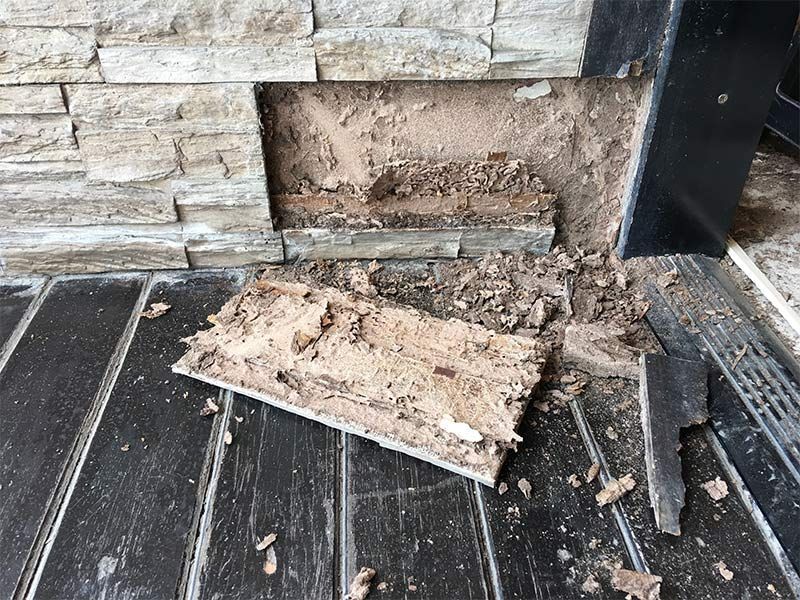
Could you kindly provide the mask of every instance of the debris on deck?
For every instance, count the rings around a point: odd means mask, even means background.
[[[619,568],[614,571],[612,575],[612,587],[618,591],[624,592],[639,600],[659,600],[662,577],[640,572]]]
[[[725,562],[721,561],[715,564],[721,576],[727,581],[731,581],[734,577],[734,573],[727,566]]]
[[[157,302],[151,304],[149,309],[146,310],[139,313],[140,317],[149,319],[153,319],[161,316],[167,313],[171,309],[171,305],[161,302]]]
[[[260,540],[256,546],[256,551],[263,551],[270,547],[277,539],[277,534],[273,532],[268,534],[261,540]]]
[[[625,332],[612,324],[590,323],[573,323],[566,327],[564,339],[563,358],[564,364],[601,377],[621,377],[631,379],[638,379],[638,361],[641,350],[624,343],[620,338]]]
[[[370,591],[371,580],[373,579],[376,573],[374,569],[367,567],[362,567],[352,580],[349,590],[349,592],[345,598],[345,600],[364,600],[368,595]]]
[[[619,479],[610,479],[603,489],[595,495],[598,506],[604,506],[615,502],[621,498],[629,492],[635,487],[636,483],[631,474],[627,474]]]
[[[532,486],[526,478],[522,478],[518,481],[517,485],[520,490],[528,501],[531,499]]]
[[[719,501],[728,496],[729,492],[727,482],[718,477],[713,480],[710,480],[702,484],[703,488],[714,501]]]
[[[262,279],[229,301],[216,316],[216,325],[185,340],[191,348],[173,367],[174,371],[257,398],[308,418],[378,441],[383,445],[425,460],[493,486],[508,450],[522,440],[515,430],[525,411],[530,394],[538,384],[547,353],[543,344],[536,339],[496,333],[480,326],[453,319],[445,321],[412,310],[343,293],[337,290]]]
[[[201,408],[200,413],[201,416],[209,416],[218,413],[220,409],[219,405],[211,398],[207,398],[205,401],[204,406]]]
[[[680,514],[685,502],[685,487],[682,477],[681,460],[678,452],[681,446],[680,433],[682,428],[703,423],[708,419],[707,398],[707,367],[703,362],[686,360],[662,355],[644,354],[641,359],[641,372],[639,389],[642,425],[644,433],[645,457],[649,494],[657,525],[661,531],[674,535],[681,535]]]

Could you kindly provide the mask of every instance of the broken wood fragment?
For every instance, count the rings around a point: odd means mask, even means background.
[[[159,317],[163,315],[171,309],[171,305],[161,302],[157,302],[151,304],[149,309],[144,311],[140,312],[140,316],[149,319],[153,319]]]
[[[387,447],[415,456],[493,486],[508,450],[522,440],[515,430],[540,379],[546,355],[543,343],[533,339],[502,334],[454,319],[446,321],[386,303],[379,304],[332,288],[314,289],[300,284],[261,280],[230,300],[217,314],[217,325],[185,340],[191,348],[173,367],[174,371],[250,396],[302,416],[374,440]]]
[[[638,378],[638,359],[641,351],[620,341],[620,337],[624,332],[608,324],[594,323],[574,323],[567,326],[564,337],[563,354],[563,361],[566,366],[573,367],[600,377],[619,377],[633,379]]]
[[[352,580],[349,590],[349,592],[345,598],[345,600],[363,600],[369,595],[371,582],[376,573],[374,569],[366,567],[362,567]]]
[[[716,479],[705,482],[702,485],[703,488],[714,501],[719,501],[728,496],[729,492],[727,483],[719,477],[714,478]]]
[[[646,468],[650,501],[654,511],[657,526],[661,531],[680,536],[680,513],[685,501],[685,487],[682,477],[680,450],[680,429],[702,423],[708,419],[707,400],[707,366],[702,362],[685,360],[662,355],[644,354],[641,359],[640,396],[642,426],[644,433]]]
[[[600,471],[600,463],[595,462],[588,468],[585,477],[586,483],[590,483],[596,478]]]
[[[662,581],[662,577],[640,572],[619,568],[612,573],[612,587],[616,590],[626,593],[639,600],[660,600],[660,586]]]
[[[505,482],[501,482],[498,486],[498,495],[502,495],[506,493],[508,489],[508,484]]]
[[[721,561],[713,565],[716,566],[721,576],[727,581],[731,581],[734,577],[734,573],[727,566],[725,562]]]
[[[625,495],[635,487],[636,483],[631,474],[627,474],[619,479],[610,479],[603,489],[595,495],[598,506],[603,506],[615,502]]]
[[[210,398],[206,398],[204,405],[200,411],[200,416],[209,416],[217,413],[220,409],[219,405]]]
[[[526,478],[522,478],[518,481],[517,485],[521,492],[522,492],[526,499],[530,500],[532,490],[532,486]]]
[[[277,539],[277,534],[273,532],[268,534],[261,540],[260,540],[256,546],[256,551],[263,551],[270,547]]]

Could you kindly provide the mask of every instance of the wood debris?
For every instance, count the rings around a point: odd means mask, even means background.
[[[620,338],[624,331],[607,323],[574,323],[566,326],[563,349],[563,361],[566,366],[573,367],[600,377],[620,377],[632,379],[638,379],[638,368],[639,350],[622,342]]]
[[[530,500],[532,490],[532,486],[526,478],[522,478],[518,481],[517,485],[521,492],[522,492],[526,499]]]
[[[582,483],[578,476],[577,475],[573,473],[568,477],[567,481],[572,487],[576,489],[580,487],[581,487]]]
[[[230,431],[226,431],[224,435],[224,441],[225,445],[231,445],[233,442],[233,436],[231,432]]]
[[[386,303],[379,305],[358,296],[348,295],[332,288],[315,289],[302,284],[261,280],[233,298],[217,314],[218,324],[187,339],[189,350],[173,367],[174,371],[256,398],[275,406],[376,441],[385,446],[436,464],[493,486],[508,450],[523,439],[515,431],[540,377],[547,351],[538,340],[501,334],[454,319],[446,321]]]
[[[264,563],[262,568],[265,574],[269,576],[274,574],[277,570],[277,560],[275,551],[274,546],[270,545],[265,552],[265,556]]]
[[[409,576],[407,580],[407,587],[408,591],[415,592],[418,588],[415,582],[415,578],[413,576]]]
[[[219,405],[211,398],[206,398],[204,405],[200,410],[200,416],[209,416],[218,413],[220,409]]]
[[[588,468],[585,477],[585,481],[590,484],[598,475],[600,471],[600,463],[595,462]]]
[[[362,567],[353,579],[350,585],[349,592],[345,597],[345,600],[364,600],[368,595],[370,591],[371,581],[377,572],[373,569],[368,567]]]
[[[277,534],[273,532],[268,534],[261,540],[257,543],[256,548],[257,551],[263,551],[270,547],[277,539]]]
[[[703,362],[685,360],[662,355],[646,354],[641,357],[640,398],[642,427],[644,434],[646,468],[650,501],[657,525],[661,531],[674,535],[680,535],[680,514],[685,502],[685,485],[682,478],[681,460],[678,451],[681,446],[680,433],[682,428],[703,423],[708,419],[707,398],[707,367]]]
[[[639,600],[660,600],[660,595],[661,577],[645,573],[619,568],[613,571],[611,583],[613,588],[618,591],[624,592]]]
[[[713,565],[716,566],[721,576],[727,581],[731,581],[734,577],[734,573],[727,566],[725,562],[721,561]]]
[[[498,494],[501,495],[505,494],[508,490],[508,484],[505,482],[501,482],[498,486]]]
[[[678,269],[673,269],[662,274],[657,277],[656,282],[661,288],[666,288],[676,283],[679,277]]]
[[[714,501],[719,501],[728,496],[729,492],[727,482],[718,477],[713,480],[710,480],[702,484],[703,488]]]
[[[594,594],[601,590],[601,586],[593,574],[589,574],[586,579],[581,586],[581,590],[587,593]]]
[[[739,363],[745,355],[748,350],[749,344],[745,343],[743,347],[737,352],[731,365],[731,370],[735,370]]]
[[[171,309],[171,305],[161,302],[157,302],[151,304],[149,309],[139,313],[140,317],[143,317],[149,319],[153,319],[161,316],[167,313]]]
[[[603,506],[617,501],[629,492],[635,487],[636,483],[631,474],[627,474],[619,479],[610,479],[605,488],[596,494],[596,499],[598,506]]]
[[[130,444],[128,443],[126,443],[120,447],[120,450],[123,452],[128,452],[130,449]]]

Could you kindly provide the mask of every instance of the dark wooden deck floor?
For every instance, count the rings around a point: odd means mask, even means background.
[[[657,534],[648,504],[635,384],[620,381],[614,388],[591,385],[572,410],[529,411],[523,427],[524,444],[509,460],[502,477],[510,489],[503,495],[451,473],[243,397],[236,396],[171,372],[170,365],[184,352],[180,339],[207,325],[206,319],[242,284],[244,273],[228,271],[0,282],[0,498],[0,598],[91,599],[250,598],[339,599],[361,565],[377,569],[371,599],[623,598],[609,586],[608,565],[641,566],[664,577],[664,598],[709,599],[792,597],[761,535],[735,493],[715,504],[698,485],[725,473],[700,428],[688,434],[684,456],[688,491],[681,538]],[[640,485],[615,508],[595,506],[599,481],[573,489],[566,478],[585,472],[599,451],[613,475],[632,472]],[[254,543],[268,532],[277,532],[275,574],[267,575]],[[150,320],[137,317],[143,307],[161,299],[173,307],[165,316]],[[213,418],[198,415],[206,397],[219,401],[223,410]],[[524,476],[534,485],[531,500],[526,500],[515,484]],[[592,595],[580,586],[593,573],[603,587]],[[716,565],[721,560],[735,573],[732,581],[723,580]],[[233,434],[233,444],[223,442],[226,430]]]

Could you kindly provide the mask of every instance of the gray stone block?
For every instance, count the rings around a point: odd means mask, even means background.
[[[3,40],[3,47],[0,53],[0,85],[37,83],[103,82],[99,67],[94,34],[92,28],[10,27],[0,27],[0,40]]]

